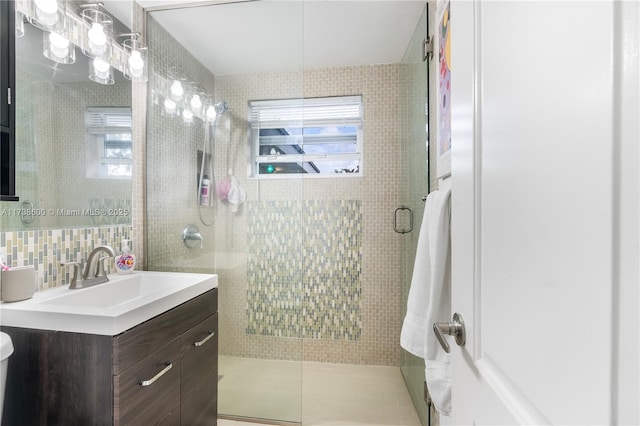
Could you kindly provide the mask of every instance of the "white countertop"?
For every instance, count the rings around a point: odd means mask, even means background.
[[[210,290],[218,287],[218,276],[210,274],[135,271],[129,275],[110,275],[110,282],[83,289],[69,290],[68,286],[38,292],[30,299],[18,302],[0,304],[0,325],[28,328],[114,336]]]

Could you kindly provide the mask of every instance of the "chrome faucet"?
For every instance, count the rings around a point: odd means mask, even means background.
[[[89,287],[98,284],[104,283],[109,281],[104,269],[104,261],[116,256],[115,250],[109,246],[105,245],[101,245],[93,249],[88,256],[84,272],[80,278],[80,268],[81,264],[78,262],[69,262],[61,263],[62,266],[73,266],[74,273],[70,283],[69,289],[77,289]],[[106,256],[98,257],[99,253],[106,253]]]
[[[94,248],[88,256],[83,275],[83,280],[93,279],[103,277],[106,279],[102,282],[108,281],[104,268],[103,260],[111,258],[115,258],[117,254],[112,247],[106,245],[102,245]],[[97,259],[98,254],[102,252],[106,253],[108,255],[98,258]]]

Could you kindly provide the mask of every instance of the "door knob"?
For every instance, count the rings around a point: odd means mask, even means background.
[[[454,336],[456,343],[460,346],[464,346],[466,340],[466,336],[464,322],[462,316],[456,312],[453,316],[452,322],[444,323],[433,323],[433,330],[439,342],[447,354],[450,352],[450,347],[445,339],[444,334]]]

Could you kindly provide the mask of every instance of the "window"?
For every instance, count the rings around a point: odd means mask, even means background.
[[[253,164],[252,173],[254,177],[264,178],[295,174],[303,174],[307,177],[335,176],[362,176],[362,99],[360,95],[343,97],[250,101],[251,136],[253,151]]]
[[[87,177],[102,178],[130,179],[132,172],[131,108],[88,108],[85,114],[85,123],[87,138]]]

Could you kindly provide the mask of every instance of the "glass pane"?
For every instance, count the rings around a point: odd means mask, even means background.
[[[107,158],[132,159],[132,145],[130,135],[105,135],[104,150],[104,157]],[[124,136],[128,137],[128,140],[123,138]],[[115,138],[111,138],[115,136]]]
[[[148,270],[218,273],[219,321],[218,413],[223,416],[265,419],[283,423],[301,423],[302,387],[303,267],[302,251],[303,239],[303,178],[259,182],[246,176],[247,160],[257,154],[249,149],[250,128],[242,118],[247,116],[249,100],[260,98],[301,98],[303,94],[303,58],[302,53],[303,1],[214,4],[193,8],[161,10],[148,13],[146,38],[150,52],[162,51],[162,55],[150,55],[150,72],[147,126],[147,179]],[[216,57],[217,70],[204,70],[199,59],[178,43],[187,34],[170,24],[180,21],[183,13],[193,13],[195,8],[207,28],[221,28],[231,22],[243,37],[231,36],[224,31],[209,40],[210,49],[227,48],[244,37],[259,52],[261,68],[244,73],[226,72],[223,68],[242,59],[234,48]],[[197,116],[187,125],[179,114],[169,115],[165,110],[162,88],[177,78],[184,82],[197,82],[199,90],[228,103],[229,112],[219,115],[209,134]],[[204,238],[204,249],[188,249],[174,242],[189,223],[195,224]],[[197,206],[198,184],[202,163],[211,187],[211,207]],[[246,193],[246,200],[239,204],[230,190],[232,184]],[[265,55],[261,42],[277,47],[282,54]],[[264,148],[268,152],[280,142]],[[290,143],[287,149],[300,144]]]
[[[401,146],[403,167],[401,173],[402,202],[412,206],[414,210],[414,231],[403,236],[401,249],[402,279],[402,313],[406,312],[406,303],[411,282],[418,236],[423,216],[425,203],[420,199],[428,193],[428,161],[425,145],[428,136],[425,130],[428,126],[429,118],[425,111],[425,106],[428,101],[428,62],[422,62],[422,42],[427,34],[427,12],[425,8],[416,28],[401,65],[401,91],[403,95],[400,103],[402,122]],[[429,415],[423,397],[424,393],[423,386],[425,379],[424,361],[403,350],[401,354],[401,371],[417,412],[423,424],[428,424]]]

